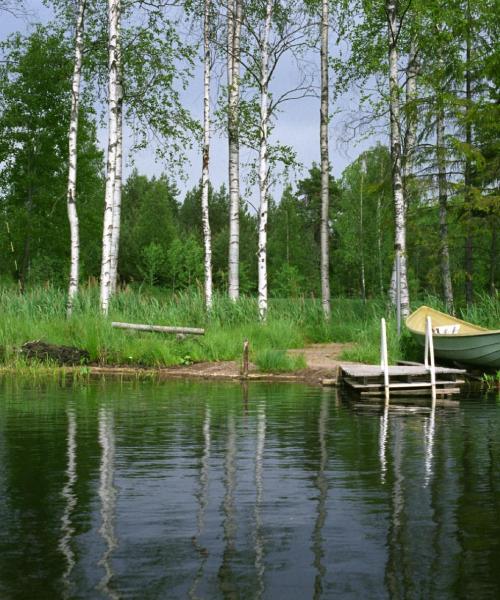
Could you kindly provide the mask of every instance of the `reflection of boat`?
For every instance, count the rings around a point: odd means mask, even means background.
[[[426,320],[427,316],[431,317],[434,351],[438,357],[459,362],[492,368],[500,368],[500,330],[490,330],[467,322],[425,306],[421,306],[407,318],[406,325],[412,334],[420,344],[424,347]]]

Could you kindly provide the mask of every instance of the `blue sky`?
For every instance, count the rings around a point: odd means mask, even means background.
[[[293,146],[297,153],[297,157],[303,168],[291,175],[291,181],[305,176],[313,161],[319,162],[319,98],[305,98],[287,103],[279,115],[273,132],[274,140]],[[337,105],[331,107],[333,115],[329,128],[330,138],[330,160],[334,175],[339,176],[345,168],[349,164],[363,151],[380,139],[384,142],[384,138],[372,135],[365,139],[347,141],[340,139],[345,137],[345,125],[349,118],[349,113],[357,111],[357,98],[353,94],[344,96]],[[50,11],[42,4],[41,0],[26,0],[30,15],[26,18],[16,18],[8,14],[0,13],[0,39],[15,31],[29,31],[34,23],[50,19]],[[227,140],[214,132],[211,147],[211,180],[215,187],[227,182]],[[154,148],[149,148],[127,158],[125,173],[130,172],[134,165],[140,173],[151,175],[169,171],[166,165],[155,161]],[[190,85],[182,97],[186,106],[196,118],[201,120],[202,112],[202,71],[201,62]],[[201,156],[198,150],[188,151],[189,164],[186,168],[186,179],[177,181],[182,194],[197,183],[201,174]],[[275,79],[271,86],[276,93],[290,86],[295,75],[295,68],[290,61],[283,60],[277,70]],[[278,198],[285,182],[282,177],[278,179],[271,193]],[[252,157],[252,152],[242,149],[242,162],[248,162]],[[255,204],[256,190],[249,188],[249,200]],[[99,135],[102,145],[106,139],[106,130],[102,130]],[[317,56],[313,56],[311,60],[316,61]],[[126,150],[130,143],[126,141]]]

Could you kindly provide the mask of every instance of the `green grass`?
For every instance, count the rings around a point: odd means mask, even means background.
[[[240,360],[244,338],[249,339],[251,355],[263,371],[295,370],[303,367],[303,358],[295,362],[284,353],[285,349],[302,347],[313,342],[349,342],[349,346],[342,355],[342,359],[373,363],[379,362],[380,316],[388,317],[389,361],[410,357],[415,350],[410,337],[405,334],[398,344],[393,315],[388,314],[385,300],[374,300],[332,299],[332,321],[324,322],[320,301],[310,298],[270,299],[267,323],[259,323],[257,299],[245,297],[234,303],[222,295],[215,295],[213,308],[208,316],[204,309],[202,293],[194,290],[175,294],[157,289],[144,290],[140,293],[128,288],[119,292],[112,300],[108,319],[100,315],[98,289],[95,285],[82,288],[71,319],[67,319],[65,313],[66,292],[50,286],[33,288],[21,296],[14,287],[0,287],[0,364],[23,371],[38,368],[24,362],[18,351],[23,342],[40,339],[50,343],[74,346],[88,351],[92,362],[104,365],[136,365],[156,367],[203,361]],[[180,341],[171,335],[120,330],[111,327],[111,321],[120,321],[181,326],[205,327],[205,336],[189,336]],[[499,299],[485,296],[473,307],[460,315],[468,320],[491,327],[499,326]],[[439,308],[439,301],[426,297],[425,302]]]
[[[278,373],[294,371],[306,368],[306,363],[303,355],[293,356],[288,356],[285,350],[271,348],[267,348],[257,352],[254,361],[259,371],[263,372]]]

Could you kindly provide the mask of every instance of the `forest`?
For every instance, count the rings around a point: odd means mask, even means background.
[[[499,14],[495,0],[212,0],[180,2],[157,0],[45,0],[54,18],[3,37],[0,44],[0,281],[5,314],[31,293],[41,298],[44,289],[69,317],[90,299],[103,315],[120,307],[120,293],[138,294],[152,298],[199,297],[209,316],[215,302],[255,300],[255,320],[265,321],[275,299],[316,300],[326,321],[330,321],[336,301],[394,303],[396,259],[400,260],[402,315],[426,299],[455,314],[485,302],[498,307],[500,198]],[[300,119],[303,99],[317,98],[318,125],[308,133],[318,149],[318,161],[300,165],[294,146],[281,142],[275,134],[285,109]],[[337,158],[330,120],[348,102],[357,108],[342,115],[344,130],[357,157],[336,177],[331,173]],[[227,181],[218,187],[211,183],[213,135],[224,137],[227,145]],[[155,150],[159,174],[152,176],[123,165],[133,163],[134,152],[150,147]],[[0,13],[24,19],[39,2],[0,0]],[[199,170],[198,185],[181,194],[180,173]],[[201,121],[187,109],[182,99],[186,92],[200,98]],[[198,150],[201,164],[185,162],[188,148]],[[2,331],[4,345],[13,342],[8,332]],[[129,147],[130,156],[124,156],[124,135]],[[362,141],[366,150],[355,152]]]

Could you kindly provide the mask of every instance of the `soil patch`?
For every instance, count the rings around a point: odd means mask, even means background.
[[[307,368],[291,373],[284,373],[276,374],[259,372],[254,364],[250,362],[248,380],[273,382],[282,381],[294,381],[312,384],[321,384],[327,379],[330,385],[336,381],[338,366],[346,361],[340,361],[340,354],[347,344],[330,343],[326,344],[314,344],[305,348],[288,350],[289,355],[303,355],[306,362]],[[160,379],[181,378],[189,379],[194,378],[226,380],[242,380],[240,361],[222,361],[220,362],[202,362],[189,365],[166,367],[155,369],[137,369],[133,367],[126,367],[94,366],[90,368],[92,374],[104,374],[129,376],[137,376],[151,374]]]

